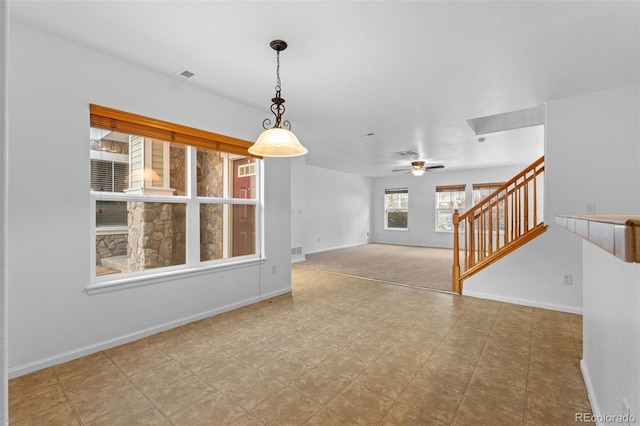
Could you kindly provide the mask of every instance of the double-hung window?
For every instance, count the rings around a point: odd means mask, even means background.
[[[409,194],[407,188],[401,188],[397,189],[385,189],[385,230],[408,230],[408,212]]]
[[[178,271],[259,258],[260,202],[260,162],[247,153],[249,142],[102,107],[91,105],[90,151],[91,170],[90,179],[91,208],[95,259],[92,263],[94,281],[107,282],[117,277],[145,277],[161,271]]]
[[[435,230],[438,231],[448,232],[453,231],[453,214],[455,210],[458,210],[461,215],[464,211],[465,207],[465,193],[466,185],[449,185],[445,186],[436,186],[436,199],[435,203],[436,209],[436,219]]]

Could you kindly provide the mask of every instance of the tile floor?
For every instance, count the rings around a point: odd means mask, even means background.
[[[204,320],[11,380],[9,384],[10,426],[18,425],[323,425],[573,425],[575,413],[591,412],[580,370],[582,320],[580,316],[386,284],[293,267],[293,293]]]

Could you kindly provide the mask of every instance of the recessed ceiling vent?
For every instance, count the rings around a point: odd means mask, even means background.
[[[400,157],[406,157],[417,156],[418,154],[417,152],[410,150],[406,150],[408,151],[402,151],[394,152],[394,155],[396,155]]]
[[[190,78],[194,76],[195,74],[192,72],[188,70],[182,70],[184,71],[180,72],[180,75],[186,78]]]

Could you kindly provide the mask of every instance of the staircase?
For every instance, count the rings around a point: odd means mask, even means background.
[[[542,222],[543,198],[544,156],[542,156],[469,210],[460,215],[457,209],[453,217],[454,228],[453,261],[453,291],[462,294],[462,284],[464,280],[483,269],[545,232],[547,226]],[[462,247],[459,246],[460,233],[464,233]],[[461,266],[460,256],[464,258]]]

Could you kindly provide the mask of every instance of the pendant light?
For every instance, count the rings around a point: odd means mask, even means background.
[[[270,43],[271,48],[277,52],[277,80],[275,88],[276,94],[272,101],[273,103],[270,108],[275,117],[275,122],[272,128],[268,128],[272,121],[268,118],[263,121],[263,128],[265,129],[258,138],[256,142],[248,150],[250,154],[262,157],[292,157],[304,155],[308,152],[306,148],[302,146],[295,135],[290,131],[291,125],[288,120],[282,120],[282,116],[285,111],[284,102],[286,101],[281,96],[281,84],[279,72],[280,66],[279,53],[287,48],[287,43],[281,40],[275,40]]]

